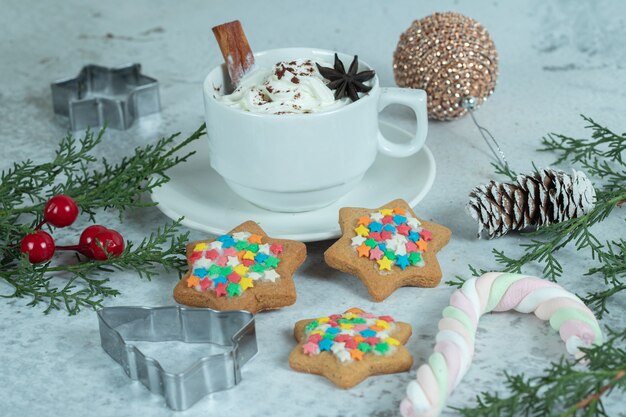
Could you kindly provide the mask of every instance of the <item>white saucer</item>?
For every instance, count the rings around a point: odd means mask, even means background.
[[[196,154],[187,161],[169,170],[170,181],[152,192],[151,198],[165,215],[173,219],[184,217],[182,222],[185,226],[213,234],[223,234],[246,220],[255,220],[270,236],[309,242],[339,237],[338,210],[342,207],[364,207],[375,208],[397,198],[404,198],[412,207],[423,199],[431,188],[435,177],[436,167],[431,151],[426,147],[411,157],[395,158],[379,155],[360,183],[352,191],[330,206],[314,211],[299,213],[283,213],[267,211],[248,202],[232,192],[221,177],[209,165],[207,140],[193,142],[185,151],[196,150]],[[408,141],[411,136],[408,132],[386,123],[381,123],[380,127],[384,134],[393,141]]]

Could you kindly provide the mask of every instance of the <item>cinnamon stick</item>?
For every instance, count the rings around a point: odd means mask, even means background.
[[[244,32],[241,23],[237,20],[213,27],[212,30],[218,43],[229,73],[233,86],[236,88],[240,81],[247,72],[254,64],[254,56]]]

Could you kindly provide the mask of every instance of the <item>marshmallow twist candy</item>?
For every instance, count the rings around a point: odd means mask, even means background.
[[[582,356],[579,347],[602,343],[602,335],[598,322],[589,308],[576,296],[555,283],[535,277],[517,274],[489,272],[480,277],[467,280],[461,288],[453,293],[450,300],[450,305],[443,310],[434,350],[426,364],[421,365],[417,372],[417,378],[407,386],[407,396],[401,403],[400,410],[403,417],[435,417],[440,414],[449,396],[458,385],[468,370],[474,353],[474,341],[480,316],[486,313],[513,310],[524,313],[533,313],[542,320],[549,320],[551,327],[559,332],[566,345],[567,351],[578,358]]]

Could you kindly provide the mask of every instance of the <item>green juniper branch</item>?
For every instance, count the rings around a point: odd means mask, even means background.
[[[98,160],[91,153],[102,140],[104,129],[97,134],[87,131],[84,137],[78,140],[69,135],[62,139],[53,161],[36,165],[30,160],[16,163],[0,175],[0,278],[12,286],[13,291],[0,297],[32,297],[29,306],[47,302],[46,312],[64,307],[70,314],[75,314],[83,307],[98,308],[106,297],[119,295],[118,291],[108,285],[109,279],[100,275],[115,270],[131,270],[148,279],[158,272],[158,266],[182,274],[186,265],[184,254],[188,233],[181,233],[180,220],[158,230],[135,246],[131,241],[121,255],[102,261],[86,261],[64,265],[43,264],[33,265],[19,251],[19,242],[25,234],[31,232],[42,219],[41,211],[48,198],[59,193],[68,194],[76,200],[82,212],[88,214],[93,221],[97,209],[116,210],[121,214],[127,209],[154,205],[141,200],[141,195],[169,181],[166,173],[168,169],[188,159],[194,152],[182,152],[186,146],[204,135],[205,124],[175,146],[179,133],[161,139],[154,144],[136,149],[133,155],[113,164],[103,159],[101,168],[90,168]]]
[[[155,231],[136,246],[130,241],[120,257],[111,257],[104,261],[82,260],[78,263],[58,265],[44,264],[32,264],[24,257],[14,269],[0,271],[0,277],[12,285],[15,292],[1,296],[6,298],[31,296],[32,300],[29,305],[36,305],[43,302],[48,304],[46,312],[63,305],[70,314],[76,314],[83,305],[95,308],[100,306],[105,297],[119,295],[118,291],[105,285],[109,282],[109,278],[100,278],[101,274],[119,270],[130,270],[136,272],[140,277],[149,279],[159,273],[158,266],[168,271],[175,271],[180,277],[186,269],[186,260],[183,256],[189,233],[179,234],[180,220]],[[79,280],[85,286],[77,286]],[[56,285],[65,282],[60,288]]]
[[[562,359],[558,362],[551,363],[542,376],[528,377],[522,374],[513,375],[506,373],[504,386],[510,393],[505,395],[493,394],[484,392],[476,397],[477,406],[470,408],[453,408],[463,416],[473,417],[555,416],[568,417],[577,415],[594,416],[606,415],[601,398],[608,395],[613,391],[626,392],[626,351],[623,347],[626,336],[626,328],[616,332],[609,329],[609,338],[601,345],[581,349],[585,354],[585,358],[578,360],[570,360]]]
[[[543,147],[540,151],[552,151],[561,154],[556,161],[557,164],[568,161],[575,163],[579,162],[583,164],[598,158],[605,159],[615,162],[625,167],[624,154],[626,150],[626,133],[620,134],[615,133],[606,127],[602,126],[589,117],[582,115],[581,116],[587,123],[586,128],[592,130],[591,139],[582,139],[574,138],[561,134],[551,133],[542,139]]]
[[[582,299],[600,317],[609,312],[607,305],[608,301],[626,289],[626,241],[620,236],[614,240],[601,241],[592,231],[590,227],[603,221],[626,201],[626,163],[623,158],[626,151],[626,134],[619,135],[583,116],[592,132],[591,139],[575,139],[564,135],[552,134],[543,139],[544,150],[559,152],[557,163],[568,162],[578,163],[596,179],[596,207],[585,215],[560,223],[543,226],[533,232],[521,233],[531,241],[521,244],[524,253],[518,258],[509,256],[500,250],[493,249],[495,259],[504,271],[521,273],[523,267],[531,263],[541,264],[546,277],[555,281],[561,277],[563,268],[557,257],[560,250],[573,247],[578,251],[584,251],[597,263],[586,271],[586,276],[600,276],[605,286],[603,290],[589,293]],[[607,416],[602,399],[613,391],[626,392],[626,351],[623,346],[626,339],[626,327],[618,331],[608,330],[609,338],[604,344],[585,349],[585,362],[562,359],[543,371],[542,375],[535,377],[505,374],[505,387],[509,392],[505,395],[484,392],[477,396],[477,406],[455,409],[464,417],[557,416],[561,417],[582,416]],[[496,167],[496,172],[515,180],[517,174],[508,168]],[[482,269],[469,265],[471,273],[476,276],[486,272]],[[457,276],[449,285],[460,287],[465,281]]]
[[[542,226],[535,231],[522,233],[529,241],[521,244],[524,253],[518,257],[511,257],[501,250],[493,248],[494,258],[503,271],[521,273],[525,264],[534,263],[542,265],[544,277],[557,282],[563,272],[563,268],[558,258],[559,252],[565,248],[572,247],[579,251],[586,251],[599,266],[592,266],[585,275],[601,275],[608,288],[602,291],[589,293],[583,298],[594,310],[599,317],[608,312],[606,306],[608,299],[626,289],[623,280],[626,275],[626,245],[623,240],[613,241],[602,241],[591,230],[592,226],[603,221],[626,200],[626,162],[623,158],[626,148],[626,134],[619,135],[600,125],[588,117],[582,116],[588,123],[587,128],[592,130],[591,139],[575,139],[561,134],[551,134],[544,138],[542,151],[554,151],[560,153],[557,162],[569,161],[581,164],[596,179],[596,206],[585,215],[559,223]],[[512,179],[518,175],[509,168],[496,167],[496,172]],[[462,286],[462,279],[447,282],[455,286]],[[472,273],[476,274],[480,272],[478,268],[471,267]]]

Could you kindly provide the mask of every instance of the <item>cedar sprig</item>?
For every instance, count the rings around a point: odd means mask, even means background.
[[[607,160],[626,166],[624,159],[624,153],[626,150],[626,143],[624,140],[626,133],[618,134],[594,121],[593,119],[584,115],[580,115],[587,123],[586,128],[592,130],[591,138],[574,138],[563,134],[551,133],[542,139],[543,147],[540,151],[552,151],[561,154],[556,161],[557,164],[568,161],[574,163],[580,163],[584,165],[596,159]]]
[[[205,135],[204,124],[185,139],[175,144],[180,133],[159,140],[155,144],[136,149],[133,155],[113,164],[104,159],[98,160],[92,153],[103,137],[104,129],[97,133],[87,131],[83,138],[77,139],[68,134],[60,143],[52,161],[36,165],[32,160],[14,163],[12,167],[0,174],[0,278],[12,286],[13,290],[0,296],[4,298],[31,297],[30,305],[47,304],[46,312],[64,307],[70,314],[75,314],[83,307],[98,308],[105,298],[118,295],[119,291],[109,286],[109,278],[101,274],[119,270],[131,270],[147,280],[164,268],[182,274],[186,265],[184,254],[188,233],[181,233],[180,221],[156,230],[136,246],[129,241],[120,257],[112,257],[104,261],[84,261],[62,264],[48,263],[33,265],[19,251],[19,242],[25,234],[32,231],[41,220],[43,205],[53,195],[61,193],[70,195],[76,200],[82,212],[88,214],[92,221],[97,210],[117,210],[122,215],[127,209],[155,205],[142,199],[142,195],[170,180],[165,173],[168,169],[187,160],[194,152],[184,152],[185,146]]]
[[[170,181],[165,172],[171,167],[187,160],[194,152],[178,155],[179,151],[202,136],[205,130],[203,125],[187,138],[175,146],[172,145],[181,132],[159,140],[156,144],[134,149],[135,153],[130,157],[123,158],[119,163],[111,165],[106,159],[102,160],[103,170],[93,170],[81,169],[80,174],[73,177],[53,190],[52,194],[63,193],[74,197],[83,212],[89,214],[92,219],[96,209],[115,209],[121,213],[129,208],[151,206],[156,203],[143,201],[139,198],[143,192],[148,192]]]
[[[523,248],[523,254],[518,257],[509,256],[504,251],[493,248],[494,258],[503,271],[521,273],[525,266],[532,263],[542,265],[544,277],[557,282],[563,273],[563,267],[558,257],[561,250],[572,247],[579,251],[586,251],[597,264],[586,271],[586,275],[601,275],[607,288],[601,291],[588,293],[583,299],[599,317],[608,312],[606,305],[609,298],[626,289],[626,245],[623,239],[613,240],[602,240],[593,233],[592,227],[608,218],[626,199],[626,163],[622,155],[626,150],[626,134],[619,135],[606,128],[601,126],[590,118],[582,116],[591,132],[591,139],[577,139],[559,134],[551,134],[544,138],[542,151],[553,151],[559,154],[557,163],[570,162],[581,165],[588,173],[594,177],[596,190],[596,206],[586,214],[563,222],[542,226],[536,230],[521,234],[531,239],[519,245]],[[502,174],[510,178],[516,178],[517,174],[508,167],[504,168],[494,165],[497,173]],[[451,286],[462,286],[463,280],[458,276],[456,280],[448,281]],[[482,269],[470,266],[473,275],[481,275]]]
[[[556,164],[567,161],[581,165],[587,173],[603,180],[603,188],[607,191],[621,191],[623,195],[626,182],[626,137],[626,133],[618,134],[606,127],[602,126],[589,117],[580,115],[587,123],[586,128],[592,131],[590,139],[571,138],[565,135],[552,133],[542,139],[543,147],[540,151],[552,151],[559,154]]]
[[[602,399],[613,392],[626,393],[626,351],[623,346],[626,339],[626,328],[619,331],[607,330],[609,338],[602,344],[580,349],[585,353],[585,357],[577,360],[563,358],[557,362],[553,362],[543,371],[543,375],[531,377],[520,374],[513,375],[505,372],[504,388],[509,392],[505,395],[483,392],[476,397],[477,406],[470,408],[453,408],[463,416],[470,417],[552,416],[557,417],[588,416],[606,416]]]
[[[91,131],[87,131],[84,137],[77,140],[70,134],[62,139],[52,161],[40,164],[36,164],[30,159],[20,162],[15,162],[12,168],[3,171],[0,175],[0,213],[3,217],[9,215],[17,215],[32,212],[31,206],[24,206],[28,201],[32,203],[44,203],[47,195],[42,195],[41,191],[53,185],[60,173],[67,177],[71,177],[80,169],[87,164],[95,162],[96,158],[89,153],[101,142],[105,130],[103,129],[97,134]]]
[[[1,295],[5,298],[11,298],[28,296],[32,298],[28,305],[33,306],[43,303],[47,305],[45,312],[63,307],[72,315],[77,313],[83,307],[98,308],[106,297],[119,295],[119,291],[108,286],[109,278],[105,277],[111,272],[127,270],[136,272],[140,278],[149,279],[163,270],[176,272],[180,278],[184,272],[187,264],[184,254],[189,232],[180,233],[180,218],[179,220],[153,232],[136,246],[132,242],[128,241],[124,250],[118,257],[112,256],[103,261],[88,260],[81,258],[70,264],[54,265],[49,262],[44,264],[31,264],[26,257],[21,257],[20,261],[13,269],[0,271],[0,277],[10,284],[14,289],[13,293]]]

